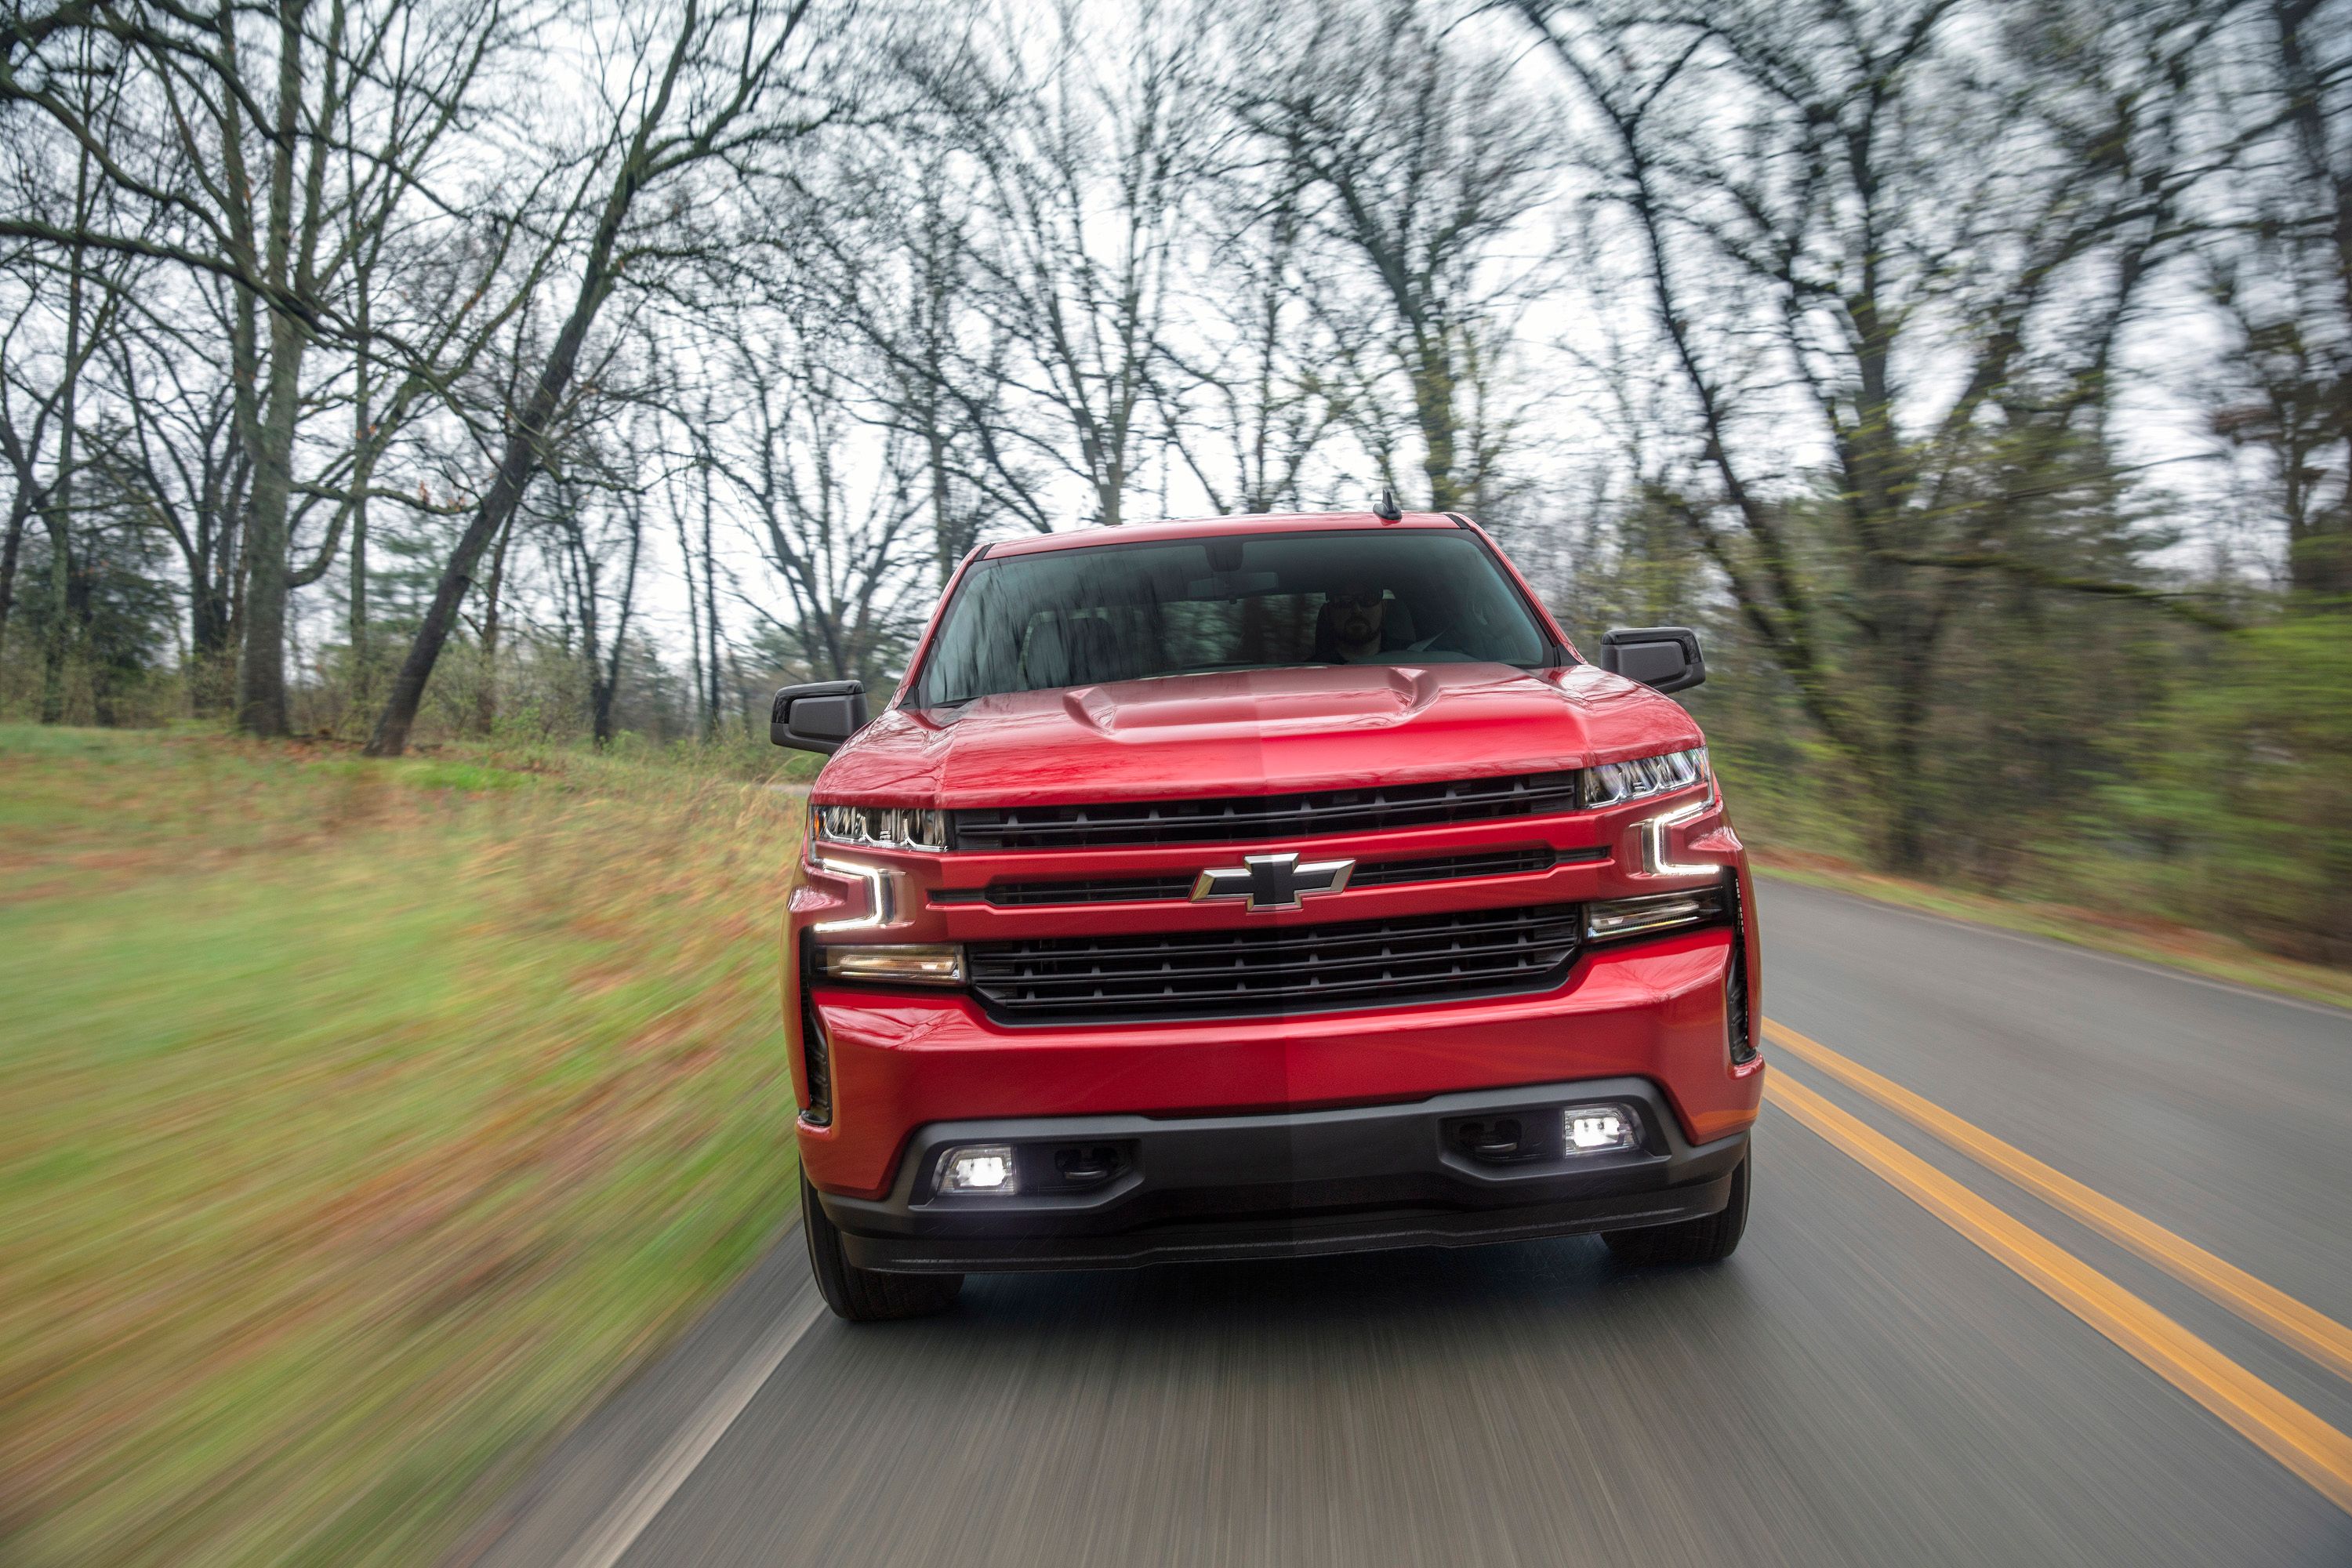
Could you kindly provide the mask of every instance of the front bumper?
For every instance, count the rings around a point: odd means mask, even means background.
[[[1103,1115],[931,1122],[914,1132],[887,1194],[869,1200],[819,1193],[855,1266],[887,1272],[921,1273],[1137,1267],[1153,1263],[1304,1256],[1404,1247],[1471,1245],[1671,1223],[1720,1212],[1748,1141],[1744,1131],[1700,1145],[1687,1143],[1664,1095],[1649,1080],[1619,1077],[1437,1095],[1416,1102],[1283,1113],[1171,1118]],[[1114,1152],[1111,1175],[1080,1190],[1031,1191],[1016,1196],[940,1196],[933,1188],[941,1156],[953,1144],[1015,1144],[1030,1169],[1052,1171],[1055,1151]],[[1634,1105],[1643,1119],[1644,1147],[1617,1153],[1569,1154],[1541,1148],[1502,1161],[1473,1154],[1466,1128],[1514,1118],[1533,1132],[1570,1104],[1603,1101]]]
[[[1704,1144],[1748,1129],[1758,1112],[1762,1059],[1735,1063],[1727,1053],[1726,985],[1735,933],[1720,926],[1593,948],[1555,991],[1394,1008],[1150,1024],[1005,1027],[964,996],[819,984],[811,998],[828,1043],[834,1116],[827,1126],[801,1121],[796,1134],[803,1168],[820,1193],[872,1201],[888,1196],[910,1142],[926,1126],[947,1121],[1127,1115],[1170,1120],[1420,1103],[1435,1096],[1608,1078],[1641,1079],[1663,1092],[1685,1139]]]

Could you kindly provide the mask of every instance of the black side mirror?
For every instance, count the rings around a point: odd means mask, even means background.
[[[1599,663],[1602,668],[1669,693],[1699,686],[1706,679],[1706,668],[1696,631],[1685,627],[1612,628],[1602,636]]]
[[[771,738],[773,744],[831,754],[868,722],[869,712],[861,680],[806,683],[784,688],[776,692],[772,711]]]

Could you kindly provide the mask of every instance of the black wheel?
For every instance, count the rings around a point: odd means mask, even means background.
[[[1635,1266],[1707,1263],[1725,1259],[1736,1250],[1743,1236],[1749,1203],[1751,1153],[1743,1158],[1733,1175],[1729,1198],[1723,1209],[1715,1215],[1660,1226],[1605,1232],[1604,1240],[1620,1261]]]
[[[945,1310],[956,1301],[962,1285],[962,1275],[897,1275],[859,1268],[847,1261],[838,1229],[825,1214],[814,1190],[803,1175],[801,1184],[803,1229],[812,1269],[826,1304],[835,1315],[852,1321],[896,1321],[931,1315]]]

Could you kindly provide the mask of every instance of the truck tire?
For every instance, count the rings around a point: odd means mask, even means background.
[[[961,1275],[898,1275],[859,1268],[847,1260],[838,1229],[826,1215],[813,1187],[803,1174],[801,1181],[803,1226],[812,1269],[823,1298],[835,1315],[851,1321],[897,1321],[937,1314],[950,1308],[959,1297],[964,1278]]]
[[[1633,1266],[1710,1263],[1725,1259],[1735,1251],[1743,1237],[1749,1202],[1751,1151],[1735,1170],[1729,1199],[1723,1209],[1715,1215],[1660,1226],[1605,1232],[1603,1239],[1619,1261]]]

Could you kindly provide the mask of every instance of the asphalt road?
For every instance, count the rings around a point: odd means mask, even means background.
[[[1220,1563],[2352,1564],[2352,1517],[2342,1489],[2352,1384],[2338,1371],[2002,1178],[1782,1046],[1767,1047],[1783,1092],[1759,1127],[1754,1211],[1742,1251],[1717,1268],[1630,1272],[1591,1238],[1284,1264],[974,1279],[950,1317],[856,1329],[817,1315],[796,1236],[685,1342],[565,1442],[467,1553],[494,1565]],[[1775,882],[1764,889],[1767,1016],[2044,1163],[2341,1325],[2352,1322],[2352,1014],[2262,996],[2091,953]],[[2161,1351],[2137,1354],[2086,1317],[2104,1301],[2168,1319],[2256,1412],[2233,1422],[2184,1388]],[[2088,1308],[2076,1309],[1913,1194],[1974,1194],[2032,1232]],[[1907,1190],[1873,1165],[1790,1112],[1807,1089],[1932,1167]]]

